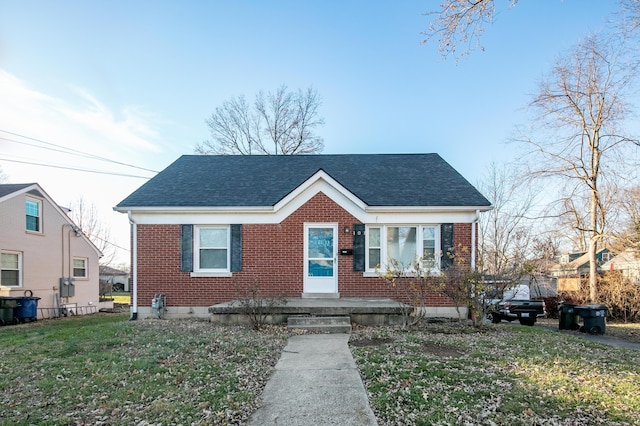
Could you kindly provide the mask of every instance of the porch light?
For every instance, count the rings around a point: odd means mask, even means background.
[[[343,232],[344,230],[345,235],[346,234],[350,233],[350,229],[349,226],[345,226]]]

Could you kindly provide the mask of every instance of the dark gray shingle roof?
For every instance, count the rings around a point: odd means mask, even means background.
[[[0,184],[0,198],[33,185],[33,183],[28,183],[26,184]]]
[[[369,206],[490,206],[489,201],[455,170],[437,154],[347,154],[340,155],[260,156],[216,156],[186,155],[181,157],[118,204],[117,209],[141,207],[222,207],[245,206],[272,206],[321,169]]]

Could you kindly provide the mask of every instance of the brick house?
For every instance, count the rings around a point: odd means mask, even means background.
[[[490,209],[490,202],[437,154],[357,154],[353,155],[256,156],[183,156],[114,207],[116,211],[128,214],[132,225],[132,243],[133,315],[151,315],[151,300],[156,293],[165,294],[168,312],[174,316],[208,316],[208,306],[238,298],[237,287],[257,283],[264,295],[295,297],[356,298],[394,298],[394,293],[376,273],[377,264],[383,268],[389,257],[408,262],[422,256],[428,260],[424,266],[437,274],[450,260],[441,254],[455,247],[466,247],[465,255],[472,266],[475,262],[478,213]],[[451,300],[435,293],[428,300],[429,307],[452,307]]]

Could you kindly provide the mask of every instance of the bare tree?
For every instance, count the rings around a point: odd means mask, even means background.
[[[640,1],[636,0],[620,0],[620,9],[618,21],[622,30],[626,31],[630,34],[634,33],[640,29]]]
[[[442,0],[437,10],[425,13],[434,19],[430,22],[428,31],[422,33],[424,37],[421,43],[426,44],[434,39],[438,41],[439,51],[444,58],[451,56],[457,59],[468,54],[477,48],[484,49],[480,41],[484,33],[485,25],[492,25],[495,14],[495,0]],[[618,28],[625,32],[633,37],[640,27],[640,0],[619,0],[620,8],[616,18]],[[511,8],[517,4],[519,0],[504,0]]]
[[[588,249],[590,264],[590,297],[593,302],[596,298],[597,269],[596,254],[599,244],[605,236],[606,200],[601,192],[602,182],[611,176],[616,167],[625,164],[626,149],[636,141],[624,135],[620,127],[630,109],[625,97],[636,74],[636,65],[630,58],[620,40],[593,35],[578,43],[567,55],[559,58],[548,77],[540,83],[539,92],[531,104],[533,112],[537,114],[534,120],[537,138],[527,137],[523,141],[530,149],[526,158],[530,168],[531,176],[559,179],[564,187],[588,196],[588,219],[581,230],[588,235]],[[614,180],[609,178],[608,185],[615,186]]]
[[[620,205],[623,217],[623,223],[616,235],[614,249],[619,252],[629,249],[633,250],[637,253],[640,253],[640,187],[636,187],[624,189],[620,193]]]
[[[274,92],[259,92],[253,104],[249,104],[243,96],[237,97],[223,103],[206,122],[213,138],[197,145],[195,151],[200,154],[238,155],[263,155],[278,154],[287,155],[320,153],[323,148],[323,140],[315,131],[324,124],[324,119],[319,117],[320,97],[314,89],[310,88],[304,91],[290,92],[284,84]]]
[[[100,251],[102,252],[103,256],[100,260],[100,265],[109,265],[115,259],[116,253],[116,247],[110,241],[110,230],[100,221],[97,208],[94,204],[87,204],[82,197],[72,203],[70,207],[70,216],[73,221]]]
[[[517,283],[526,272],[525,264],[528,258],[534,255],[531,251],[535,238],[532,222],[529,218],[535,197],[535,190],[518,176],[518,171],[508,166],[492,163],[489,167],[486,175],[479,185],[479,189],[492,201],[493,209],[480,216],[480,241],[478,253],[478,265],[485,277],[498,291]]]
[[[436,38],[439,45],[439,51],[443,57],[452,56],[457,59],[468,54],[476,48],[483,50],[480,40],[484,32],[485,25],[493,23],[493,17],[495,13],[495,7],[494,0],[450,0],[441,2],[437,11],[427,12],[425,15],[435,17],[429,25],[429,30],[423,33],[424,39],[420,42],[424,44]],[[511,6],[515,5],[519,0],[509,0]],[[462,50],[458,49],[460,45],[464,46]]]

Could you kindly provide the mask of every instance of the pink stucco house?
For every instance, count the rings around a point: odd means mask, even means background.
[[[99,259],[102,255],[98,248],[84,235],[68,216],[66,211],[57,205],[38,183],[25,184],[0,184],[0,297],[21,297],[26,294],[38,299],[38,318],[49,318],[61,315],[79,315],[97,312],[99,304]]]

